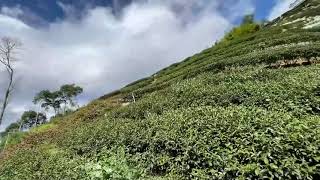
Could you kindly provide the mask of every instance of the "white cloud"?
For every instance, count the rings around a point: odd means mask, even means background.
[[[268,17],[268,20],[272,20],[278,17],[289,10],[290,10],[290,5],[296,1],[297,0],[278,0],[278,1],[271,11],[271,12]]]
[[[5,15],[0,14],[0,24],[2,25],[0,29],[1,34],[6,33],[11,31],[14,32],[19,32],[21,31],[30,28],[27,25],[22,22],[18,20]]]
[[[84,87],[84,94],[81,98],[81,103],[85,103],[108,92],[140,78],[147,76],[162,68],[180,60],[210,46],[218,39],[232,26],[229,19],[218,13],[219,4],[215,1],[199,0],[176,1],[140,1],[132,4],[123,10],[123,14],[119,17],[112,14],[111,9],[100,7],[88,10],[88,13],[79,20],[71,18],[51,23],[47,27],[37,28],[29,26],[17,19],[4,14],[0,15],[0,34],[20,38],[24,45],[19,57],[20,61],[17,65],[17,84],[8,115],[4,125],[0,129],[17,119],[19,111],[33,107],[31,102],[34,94],[43,89],[55,89],[66,83],[75,83]],[[236,12],[232,18],[241,16],[253,6],[249,6]],[[0,72],[0,86],[5,83],[5,76]],[[198,13],[191,9],[197,6]]]

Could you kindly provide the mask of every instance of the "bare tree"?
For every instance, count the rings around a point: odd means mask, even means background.
[[[19,41],[12,38],[6,37],[5,37],[0,40],[0,65],[4,66],[8,74],[9,83],[5,91],[4,98],[2,104],[0,108],[0,125],[1,125],[7,106],[9,102],[9,99],[13,89],[13,84],[14,70],[13,65],[12,63],[16,60],[14,56],[16,52],[16,50],[22,45]]]

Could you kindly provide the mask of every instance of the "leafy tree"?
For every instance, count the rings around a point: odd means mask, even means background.
[[[10,131],[19,129],[20,125],[19,122],[15,122],[17,123],[13,123],[8,126],[5,130],[6,132],[10,132]]]
[[[44,90],[38,93],[34,98],[33,102],[36,104],[40,103],[42,108],[45,108],[47,111],[50,107],[54,109],[56,115],[60,113],[60,110],[63,104],[64,104],[65,109],[68,105],[72,107],[76,105],[74,98],[83,92],[83,90],[81,87],[77,86],[74,84],[67,84],[60,87],[60,90],[52,92],[48,90]]]
[[[61,96],[62,96],[61,98],[65,100],[65,102],[69,104],[70,106],[74,106],[76,105],[76,101],[75,103],[74,98],[83,92],[83,88],[80,87],[75,85],[76,84],[68,84],[61,86],[60,91]]]
[[[36,104],[41,103],[41,107],[46,109],[47,111],[49,108],[53,108],[55,113],[55,114],[59,113],[60,108],[62,103],[65,103],[65,101],[62,97],[60,92],[58,91],[52,92],[48,90],[44,90],[40,92],[33,98],[35,99],[32,101]]]
[[[21,119],[21,121],[22,127],[27,128],[29,128],[40,125],[45,123],[47,119],[46,115],[42,113],[38,113],[34,111],[25,111],[22,116]]]

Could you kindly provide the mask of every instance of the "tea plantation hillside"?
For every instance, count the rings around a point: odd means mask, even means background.
[[[0,153],[0,179],[7,180],[40,179],[183,179],[320,179],[320,31],[319,27],[320,7],[320,0],[307,0],[295,8],[259,30],[230,40],[223,40],[210,48],[158,72],[151,76],[132,83],[119,90],[101,97],[73,113],[62,117],[56,117],[49,123],[33,129],[28,132],[13,135],[5,149]],[[303,22],[299,18],[312,19],[313,25],[309,27],[311,20]]]

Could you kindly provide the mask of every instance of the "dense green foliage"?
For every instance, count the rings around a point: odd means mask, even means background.
[[[22,132],[16,131],[12,132],[14,131],[6,131],[5,134],[0,137],[0,151],[4,150],[7,147],[13,145],[15,145],[21,142],[23,138],[26,134]]]
[[[9,125],[5,130],[5,131],[0,133],[0,151],[4,149],[4,147],[8,144],[16,144],[20,142],[22,135],[21,133],[18,133],[21,124],[17,122]]]
[[[56,118],[48,124],[33,129],[22,137],[22,143],[12,143],[0,154],[0,179],[184,179],[320,179],[320,90],[319,65],[320,49],[319,32],[300,29],[285,31],[278,27],[268,27],[254,33],[231,39],[229,43],[221,43],[181,62],[168,67],[150,77],[135,82],[119,90],[107,95],[72,113]],[[286,68],[270,68],[273,63],[291,61],[303,58],[311,62]],[[135,104],[130,98],[133,93],[136,97]]]
[[[5,131],[0,134],[0,136],[4,136],[8,134],[7,133],[12,131],[17,130],[20,128],[20,124],[18,123],[13,123],[9,125],[5,130]]]
[[[228,33],[223,41],[228,41],[239,38],[240,37],[242,37],[246,35],[251,34],[255,32],[259,31],[260,27],[261,26],[257,24],[253,24],[254,23],[250,24],[245,24],[233,29],[230,33]]]

